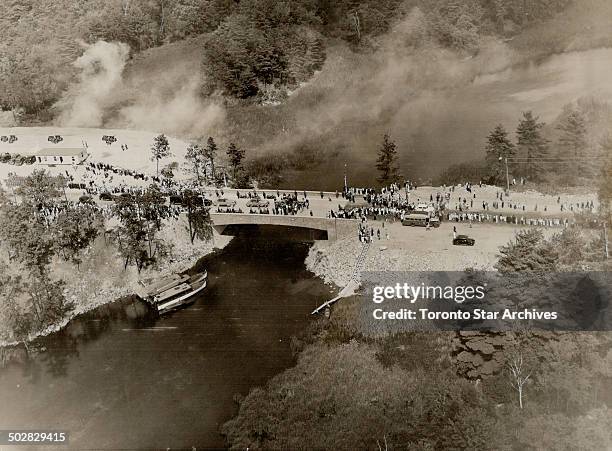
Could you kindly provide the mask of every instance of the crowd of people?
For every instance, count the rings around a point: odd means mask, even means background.
[[[485,223],[523,225],[547,227],[565,227],[573,222],[568,213],[595,212],[596,206],[592,199],[577,201],[564,199],[560,196],[548,204],[528,204],[520,193],[511,195],[499,189],[493,201],[490,191],[483,195],[483,184],[466,183],[452,186],[444,185],[424,196],[415,183],[408,181],[402,184],[394,184],[378,189],[370,187],[348,187],[342,191],[333,193],[315,192],[313,196],[329,202],[326,214],[327,218],[354,219],[360,220],[359,239],[365,241],[389,237],[384,225],[386,221],[402,221],[410,214],[426,206],[428,214],[441,220],[465,223]],[[182,197],[185,190],[192,188],[189,184],[170,177],[160,177],[135,170],[121,168],[101,162],[87,161],[81,166],[65,171],[70,188],[85,189],[88,194],[108,194],[142,193],[150,183],[156,183],[165,195]],[[314,215],[308,193],[253,190],[236,191],[237,199],[249,199],[247,214],[294,215]],[[243,213],[243,209],[234,203],[216,205],[216,211],[220,213]],[[169,203],[162,214],[169,218],[178,218],[183,207]],[[117,141],[116,136],[103,136],[102,140],[110,146]],[[544,215],[537,217],[532,213],[547,213],[558,210],[562,215],[551,217]],[[107,205],[99,205],[105,215],[112,215],[112,208]],[[60,143],[63,139],[60,135],[50,135],[49,142]],[[214,191],[218,201],[225,196],[224,189],[218,189]],[[371,219],[381,222],[383,230],[377,229],[369,223]],[[41,213],[53,219],[59,212],[52,210]],[[128,150],[127,144],[121,144],[121,151]]]
[[[548,227],[566,227],[572,223],[568,218],[551,218],[547,217],[537,218],[531,218],[523,216],[514,215],[465,212],[449,212],[446,216],[446,220],[453,222],[486,223],[505,224],[524,225]]]

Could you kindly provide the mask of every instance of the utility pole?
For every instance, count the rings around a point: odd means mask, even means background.
[[[344,192],[347,193],[348,191],[347,174],[347,165],[345,162],[344,167]]]
[[[506,155],[504,158],[503,158],[505,162],[506,178],[506,194],[508,197],[509,193],[509,177],[508,160]],[[499,158],[499,161],[503,160],[502,159],[501,155]]]
[[[506,195],[509,195],[509,177],[508,162],[507,155],[505,158],[506,175],[507,187],[507,191]]]
[[[605,250],[605,255],[606,259],[609,259],[609,247],[607,231],[607,222],[604,222],[604,232]]]

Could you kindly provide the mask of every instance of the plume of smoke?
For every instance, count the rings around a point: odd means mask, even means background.
[[[202,99],[199,94],[201,77],[197,74],[189,76],[183,80],[179,77],[174,80],[175,88],[167,92],[167,84],[157,81],[149,82],[149,88],[145,91],[138,94],[132,103],[119,109],[117,116],[114,120],[115,124],[126,128],[158,131],[186,137],[199,137],[210,133],[210,129],[223,121],[225,116],[223,107],[214,101]]]
[[[114,92],[122,85],[122,76],[129,54],[129,45],[121,43],[111,43],[104,41],[99,41],[92,45],[86,45],[86,50],[73,64],[80,71],[79,81],[70,91],[65,98],[60,101],[57,106],[60,110],[59,123],[63,126],[88,127],[97,127],[103,125],[104,112],[112,102]]]
[[[163,55],[156,58],[163,63],[128,73],[129,47],[124,43],[99,41],[87,47],[84,54],[75,61],[74,65],[80,71],[79,81],[56,106],[60,111],[58,121],[61,126],[128,128],[155,131],[177,136],[198,137],[207,134],[211,128],[223,122],[225,116],[223,107],[213,98],[203,99],[200,94],[201,73],[200,66],[191,60],[165,63]]]
[[[293,94],[290,100],[294,105],[307,104],[307,108],[297,108],[296,118],[286,132],[269,141],[268,149],[301,148],[304,144],[322,149],[324,154],[329,155],[332,149],[341,151],[357,166],[356,160],[367,160],[370,169],[384,132],[390,132],[400,148],[400,163],[405,168],[441,166],[447,164],[433,160],[444,155],[459,159],[463,155],[450,155],[456,150],[450,141],[462,133],[459,124],[467,111],[473,119],[484,99],[470,99],[468,93],[477,76],[503,70],[513,64],[515,56],[506,44],[494,39],[484,40],[477,55],[452,51],[436,45],[428,38],[424,15],[415,9],[378,41],[376,51],[365,53],[355,53],[340,46],[330,49],[326,64],[311,82]],[[470,130],[469,142],[474,143],[474,137],[483,138]],[[317,98],[317,103],[307,102],[307,98]],[[446,127],[448,133],[441,133],[441,127]],[[461,112],[463,101],[466,108]]]

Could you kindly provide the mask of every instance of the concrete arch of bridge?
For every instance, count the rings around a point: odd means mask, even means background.
[[[266,224],[229,224],[225,225],[214,225],[216,232],[222,235],[237,236],[247,236],[251,238],[280,239],[295,241],[316,241],[329,239],[328,231],[309,227]]]

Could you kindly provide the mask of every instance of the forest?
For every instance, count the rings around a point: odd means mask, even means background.
[[[84,50],[84,46],[101,40],[128,43],[132,55],[194,36],[205,36],[200,53],[206,76],[202,81],[204,93],[220,89],[228,98],[277,98],[276,90],[292,89],[310,77],[325,62],[327,46],[340,40],[364,52],[376,45],[375,39],[416,7],[423,11],[424,38],[441,46],[477,53],[480,36],[493,35],[510,38],[529,26],[551,17],[568,6],[571,0],[438,0],[434,1],[414,0],[138,0],[6,0],[0,6],[0,106],[25,121],[53,119],[53,107],[78,74],[72,63]]]

